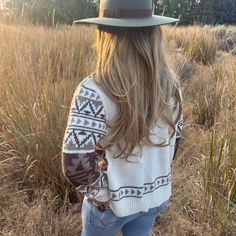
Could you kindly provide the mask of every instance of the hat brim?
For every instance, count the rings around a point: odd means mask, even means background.
[[[104,17],[90,18],[79,20],[74,21],[73,23],[76,24],[91,24],[108,26],[121,27],[144,27],[162,25],[174,23],[179,21],[179,19],[162,16],[156,15],[154,15],[150,17],[136,18],[112,18]]]

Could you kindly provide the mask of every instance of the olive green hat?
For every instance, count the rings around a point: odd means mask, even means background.
[[[100,0],[100,6],[99,17],[93,18],[88,18],[80,20],[77,20],[72,23],[77,24],[91,24],[108,26],[121,27],[144,27],[161,25],[173,23],[179,21],[178,19],[157,15],[153,15],[153,5],[152,0]]]

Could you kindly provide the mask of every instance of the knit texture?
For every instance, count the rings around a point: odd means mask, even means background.
[[[100,139],[106,135],[106,123],[104,107],[100,97],[95,91],[81,84],[75,92],[72,101],[67,126],[64,138],[62,151],[63,153],[63,160],[64,172],[69,180],[77,189],[88,197],[101,196],[107,193],[107,178],[105,174],[102,170],[98,168],[98,161],[103,157],[96,152],[96,147]]]
[[[106,201],[110,200],[109,206],[118,217],[127,216],[142,211],[146,212],[151,208],[159,206],[170,198],[171,194],[171,182],[172,162],[176,154],[181,136],[183,124],[183,115],[176,126],[176,134],[170,140],[169,127],[162,119],[152,130],[151,140],[156,143],[162,143],[164,139],[167,145],[163,147],[143,146],[140,151],[137,146],[134,151],[138,155],[129,155],[128,162],[124,159],[114,159],[113,157],[119,150],[116,146],[104,151],[98,151],[98,147],[102,146],[104,137],[112,131],[107,128],[106,123],[114,121],[118,115],[116,105],[94,81],[93,76],[89,76],[81,82],[75,92],[71,103],[69,115],[62,148],[62,156],[63,170],[66,177],[78,190],[89,198],[95,198],[99,201]],[[105,157],[108,163],[108,167],[107,171],[102,170],[97,163]],[[121,141],[120,146],[124,145]]]

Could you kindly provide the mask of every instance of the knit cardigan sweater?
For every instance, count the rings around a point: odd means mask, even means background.
[[[112,121],[116,119],[117,115],[117,109],[116,105],[95,82],[92,74],[79,84],[72,99],[67,125],[63,141],[62,150],[62,166],[65,177],[76,187],[79,192],[83,193],[86,197],[91,198],[104,202],[109,200],[109,206],[116,216],[122,217],[130,215],[141,211],[146,212],[151,208],[159,206],[170,198],[171,194],[171,172],[172,162],[177,151],[183,124],[182,115],[176,127],[176,133],[170,140],[169,127],[164,121],[160,120],[158,126],[153,127],[153,134],[150,139],[156,143],[162,143],[164,140],[167,145],[163,147],[143,146],[140,155],[132,155],[128,157],[129,162],[123,159],[114,159],[113,156],[119,151],[116,146],[104,151],[99,150],[103,139],[110,131],[106,125],[107,121]],[[108,167],[106,171],[102,170],[97,163],[105,157],[108,163]],[[139,152],[139,149],[135,149],[133,153]]]

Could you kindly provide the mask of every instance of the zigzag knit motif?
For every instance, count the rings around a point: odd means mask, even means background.
[[[105,113],[102,101],[98,94],[93,90],[82,85],[81,84],[80,89],[76,90],[76,93],[73,98],[72,102],[65,135],[64,139],[63,152],[72,154],[81,153],[86,153],[93,152],[98,141],[107,134],[106,128],[106,124]]]
[[[106,125],[106,117],[102,100],[98,94],[93,90],[81,84],[76,90],[72,100],[66,129],[63,142],[62,153],[63,166],[64,172],[67,178],[76,188],[80,192],[84,194],[88,197],[96,197],[103,189],[107,189],[107,175],[99,168],[98,164],[99,160],[103,158],[103,153],[97,152],[97,148],[102,137],[103,137],[107,134]]]
[[[177,123],[176,138],[181,138],[182,131],[183,127],[183,114],[181,114],[179,121]]]

